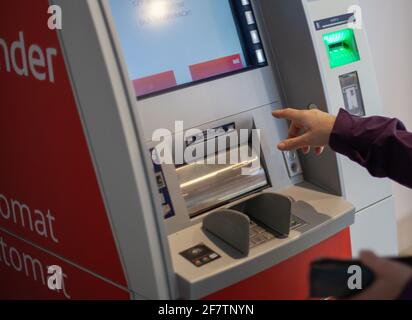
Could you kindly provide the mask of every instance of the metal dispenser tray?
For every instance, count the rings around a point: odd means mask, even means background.
[[[225,159],[230,159],[231,151],[224,151],[210,156],[202,163],[191,163],[177,169],[176,171],[179,179],[181,191],[186,202],[189,212],[191,218],[209,210],[219,207],[235,199],[246,195],[268,186],[268,182],[264,168],[260,165],[260,158],[256,152],[247,144],[238,147],[233,151],[239,154],[244,153],[251,155],[248,160],[225,164],[206,164],[218,160],[221,156]],[[247,175],[243,174],[243,170],[249,170]]]

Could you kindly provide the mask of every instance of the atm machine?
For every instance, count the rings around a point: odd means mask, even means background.
[[[64,11],[64,27],[59,36],[93,162],[129,290],[135,298],[159,299],[306,298],[308,265],[314,259],[326,256],[349,258],[363,248],[373,249],[383,254],[396,254],[396,232],[393,201],[389,181],[371,178],[365,170],[329,150],[320,157],[293,152],[281,153],[275,146],[287,136],[288,123],[272,119],[271,112],[286,105],[303,108],[311,105],[336,114],[341,106],[359,116],[382,113],[371,55],[364,28],[356,28],[358,1],[354,0],[87,0],[54,0]],[[217,159],[228,159],[234,154],[247,154],[247,160],[224,163]]]

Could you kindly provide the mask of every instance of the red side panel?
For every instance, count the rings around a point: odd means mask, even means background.
[[[204,79],[223,74],[242,69],[243,65],[241,57],[239,54],[230,56],[190,66],[190,69],[193,81],[201,80]]]
[[[123,286],[127,285],[101,194],[67,73],[56,31],[48,30],[48,0],[9,0],[0,2],[0,155],[0,227],[34,243],[82,267]],[[0,281],[4,293],[4,284],[21,283],[28,280],[24,274],[9,272],[0,272]],[[19,76],[11,62],[14,51],[16,67],[26,69],[27,73]],[[44,80],[35,79],[36,72],[45,76]],[[84,289],[98,291],[100,284],[93,288]],[[51,54],[48,61],[46,52],[53,53],[53,49],[56,54]],[[23,246],[16,244],[19,250],[23,250]],[[42,298],[44,291],[37,291]],[[42,255],[37,251],[32,254]],[[7,58],[10,63],[8,71]],[[0,260],[0,268],[4,268]],[[78,279],[73,275],[74,282]]]
[[[0,295],[0,300],[11,299],[73,299],[77,300],[82,299],[95,299],[102,300],[106,299],[125,300],[130,299],[130,293],[125,289],[119,288],[108,282],[102,280],[51,255],[46,253],[0,231],[0,245],[2,249],[0,253],[0,272],[1,276]],[[53,291],[48,288],[47,281],[48,272],[47,267],[57,265],[62,268],[64,276],[62,290],[58,291]]]
[[[167,89],[177,86],[175,75],[173,71],[168,71],[166,72],[154,75],[139,79],[133,81],[133,85],[137,96],[140,96]]]
[[[327,257],[347,259],[350,259],[352,255],[349,228],[327,240],[296,256],[278,265],[255,276],[206,298],[212,300],[242,300],[246,299],[259,300],[303,300],[309,298],[309,267],[311,262],[319,258]]]

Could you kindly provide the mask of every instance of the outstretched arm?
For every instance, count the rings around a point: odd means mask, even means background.
[[[307,153],[310,147],[316,147],[316,152],[320,154],[323,146],[329,144],[333,150],[347,156],[367,169],[374,177],[388,177],[395,181],[408,187],[412,188],[412,133],[407,132],[405,127],[399,120],[380,117],[361,118],[351,115],[344,110],[340,111],[338,117],[334,117],[318,110],[302,111],[291,109],[285,109],[272,113],[276,118],[289,119],[292,123],[288,139],[280,143],[278,147],[280,150],[303,149]]]

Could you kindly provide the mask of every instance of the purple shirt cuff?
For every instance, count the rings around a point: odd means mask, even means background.
[[[345,155],[349,154],[353,149],[351,146],[351,141],[352,139],[351,135],[353,124],[353,119],[351,115],[345,110],[341,109],[336,120],[335,125],[331,134],[329,144],[332,149],[336,152]]]
[[[351,115],[345,110],[341,109],[339,113],[330,137],[329,144],[332,149],[336,152],[346,156],[353,161],[366,168],[372,176],[381,178],[387,177],[407,187],[412,188],[412,175],[410,169],[412,161],[412,133],[408,132],[402,122],[396,119],[387,118],[374,116],[365,118]]]

